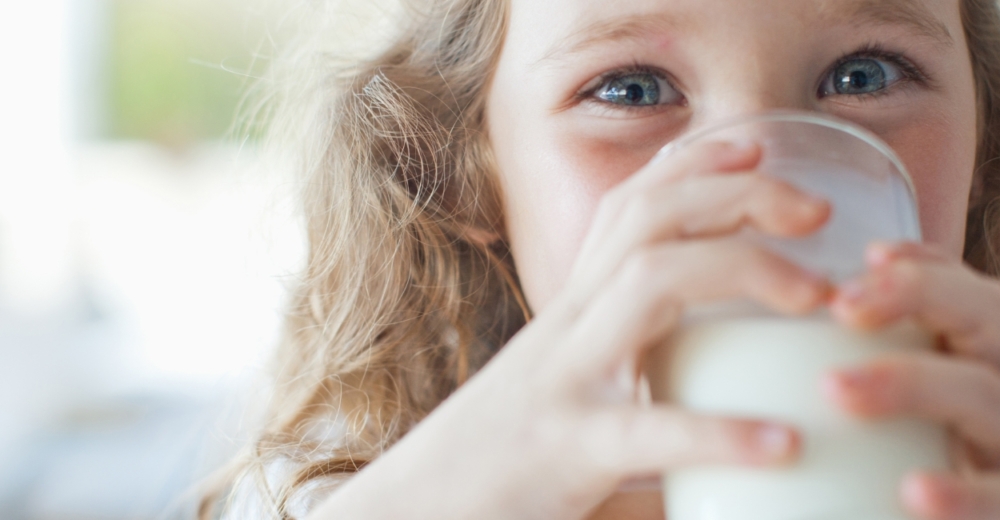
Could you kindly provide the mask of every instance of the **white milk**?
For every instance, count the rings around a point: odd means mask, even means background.
[[[877,357],[932,348],[930,337],[909,323],[872,335],[850,332],[824,317],[791,319],[775,317],[705,319],[690,324],[674,337],[671,347],[658,349],[648,367],[654,400],[668,400],[698,412],[776,420],[797,426],[803,434],[803,456],[795,466],[779,469],[712,467],[673,472],[664,481],[668,520],[908,520],[898,503],[898,490],[903,474],[914,469],[946,469],[948,464],[945,428],[918,419],[868,421],[851,418],[823,397],[820,388],[821,376],[832,368],[858,366]]]

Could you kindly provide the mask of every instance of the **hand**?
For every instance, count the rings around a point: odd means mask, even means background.
[[[976,272],[946,254],[926,245],[907,243],[897,245],[875,244],[867,252],[868,274],[841,287],[830,308],[843,323],[863,329],[879,328],[905,317],[913,318],[939,337],[940,353],[881,360],[864,367],[832,374],[825,383],[832,398],[849,411],[868,417],[901,415],[922,417],[950,424],[960,443],[959,471],[953,474],[914,473],[906,478],[901,487],[901,498],[908,509],[923,518],[942,520],[1000,519],[1000,282]]]
[[[625,479],[694,464],[779,464],[795,457],[798,442],[795,432],[785,426],[750,420],[702,416],[663,406],[642,406],[637,400],[637,360],[674,328],[684,304],[748,296],[786,313],[805,313],[827,301],[829,284],[767,251],[728,237],[746,225],[772,235],[801,236],[818,230],[830,215],[829,205],[752,170],[760,162],[761,149],[715,143],[696,146],[642,169],[604,196],[565,288],[492,361],[384,455],[354,477],[323,506],[314,517],[369,518],[583,518]]]

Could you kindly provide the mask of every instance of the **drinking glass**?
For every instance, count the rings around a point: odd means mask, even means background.
[[[835,323],[825,309],[804,317],[786,317],[747,300],[687,308],[682,324],[668,342],[654,350],[645,366],[654,401],[669,402],[701,413],[772,420],[797,427],[803,436],[802,457],[793,465],[778,468],[700,467],[668,473],[663,482],[669,520],[908,520],[898,501],[898,489],[904,473],[916,469],[940,470],[948,468],[947,437],[943,426],[917,419],[863,420],[850,416],[824,398],[819,385],[823,374],[838,368],[859,366],[883,356],[907,356],[933,349],[932,337],[913,322],[905,321],[871,334],[849,330]],[[736,119],[678,139],[662,150],[666,156],[700,141],[754,141],[763,146],[763,156],[758,170],[832,202],[833,216],[819,232],[804,238],[774,238],[746,229],[737,238],[752,241],[838,283],[860,274],[865,270],[864,250],[871,241],[920,241],[920,230],[914,186],[903,164],[888,145],[862,127],[819,114],[779,111]]]

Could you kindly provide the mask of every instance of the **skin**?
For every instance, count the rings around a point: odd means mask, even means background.
[[[309,518],[599,518],[651,519],[663,517],[658,492],[615,493],[623,483],[676,468],[709,463],[772,465],[793,462],[801,439],[785,425],[742,419],[700,416],[680,409],[639,404],[636,367],[643,354],[673,330],[685,305],[741,297],[753,298],[784,314],[800,314],[828,304],[839,321],[851,327],[880,328],[907,316],[941,337],[941,352],[916,359],[891,359],[829,375],[821,382],[829,398],[849,412],[869,417],[922,416],[951,425],[964,452],[962,476],[914,473],[900,483],[900,498],[915,515],[938,520],[1000,517],[1000,407],[1000,328],[994,319],[1000,306],[1000,284],[966,268],[959,260],[975,155],[975,94],[956,0],[910,0],[907,5],[921,8],[929,22],[920,28],[900,23],[861,21],[850,0],[547,0],[512,0],[508,34],[488,97],[489,130],[504,189],[508,238],[534,318],[496,357],[399,442],[322,503]],[[830,216],[829,205],[754,171],[762,152],[756,144],[702,143],[650,164],[658,148],[683,133],[727,118],[774,107],[827,112],[869,128],[894,147],[910,170],[920,196],[920,215],[927,244],[873,244],[868,254],[869,273],[838,288],[767,252],[731,239],[744,225],[777,236],[804,236],[817,231]],[[873,41],[919,65],[928,79],[895,82],[878,96],[820,95],[818,88],[838,59]],[[626,111],[586,96],[605,73],[636,64],[662,71],[678,87],[672,103]],[[622,31],[621,19],[632,16],[642,23]]]
[[[659,148],[681,133],[730,117],[778,107],[816,111],[847,119],[872,130],[894,148],[910,170],[921,198],[921,218],[927,242],[940,245],[956,257],[960,256],[975,147],[974,86],[956,0],[919,2],[949,30],[953,41],[947,48],[898,26],[861,26],[850,17],[833,17],[834,6],[850,2],[646,0],[607,2],[592,0],[563,0],[544,2],[513,0],[508,35],[490,96],[490,108],[490,130],[507,196],[506,214],[510,240],[526,295],[537,312],[563,287],[603,194],[646,164]],[[816,85],[837,59],[873,41],[902,52],[932,73],[936,89],[898,83],[894,92],[876,98],[816,97]],[[593,103],[573,103],[574,94],[600,74],[636,63],[656,67],[675,76],[687,105],[631,112]],[[636,41],[601,42],[577,54],[551,53],[565,47],[565,38],[583,28],[627,17],[681,17],[682,27],[652,28]]]

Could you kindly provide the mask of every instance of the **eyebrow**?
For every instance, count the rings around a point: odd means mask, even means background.
[[[692,18],[683,14],[659,13],[652,15],[639,15],[600,21],[586,26],[561,39],[539,59],[539,63],[564,58],[600,44],[646,40],[655,34],[676,33],[691,29]],[[829,2],[830,7],[819,9],[820,21],[826,22],[852,20],[863,24],[877,26],[892,25],[901,26],[921,36],[928,38],[941,45],[948,46],[953,45],[953,38],[948,28],[921,4],[912,0],[853,0],[846,2]]]
[[[655,34],[674,33],[690,28],[689,18],[683,15],[663,13],[659,13],[652,15],[636,15],[595,22],[582,28],[559,40],[538,62],[561,59],[566,56],[576,54],[600,44],[640,40],[644,40]]]
[[[853,0],[848,2],[834,2],[834,8],[825,10],[821,15],[828,20],[858,20],[864,23],[876,25],[895,25],[904,27],[922,36],[929,38],[942,45],[949,46],[953,44],[953,38],[946,25],[936,18],[922,3],[911,0]]]

